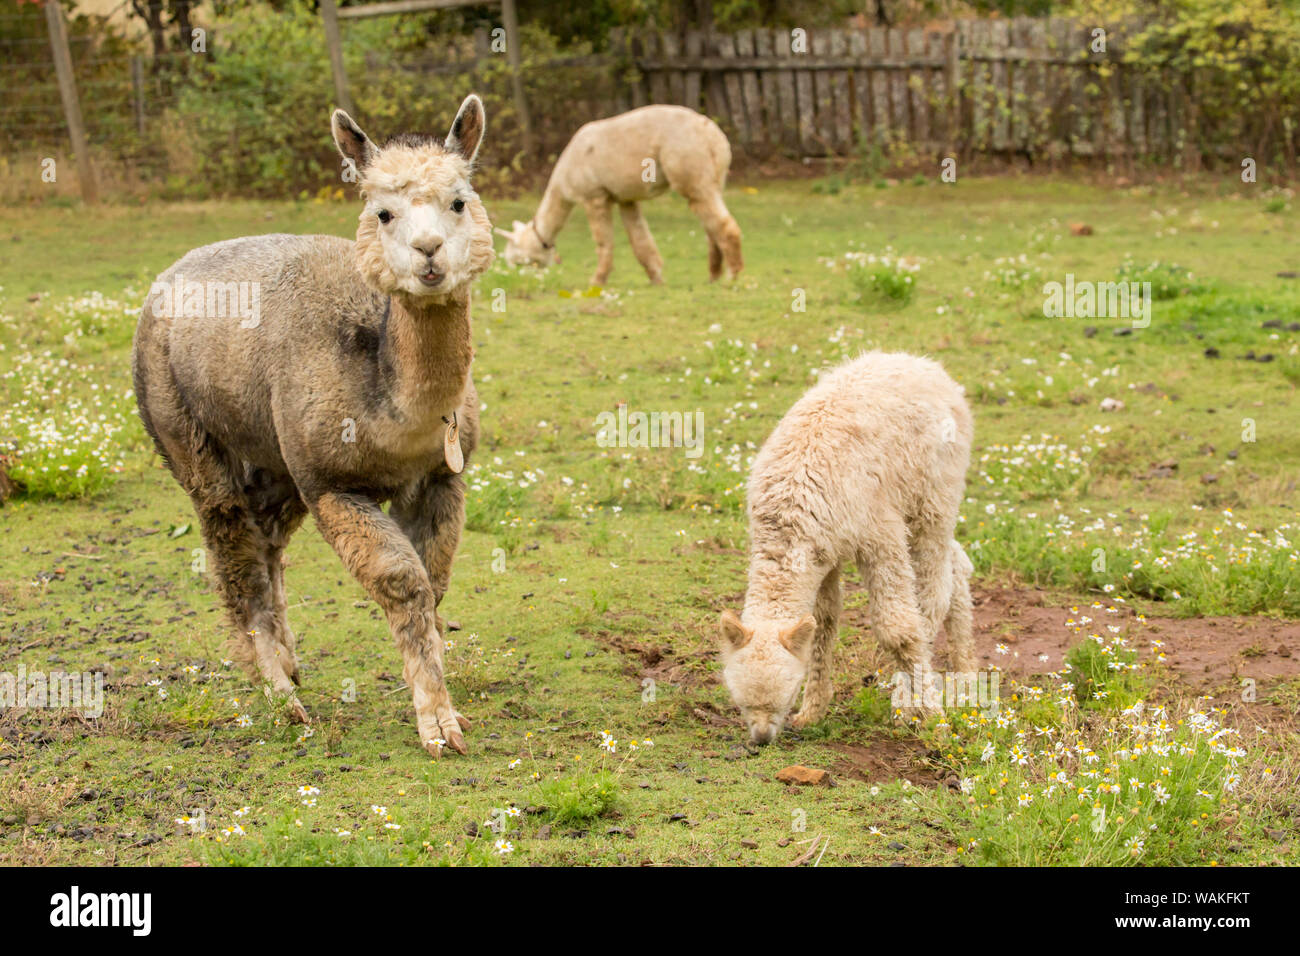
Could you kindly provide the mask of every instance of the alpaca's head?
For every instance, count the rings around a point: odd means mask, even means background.
[[[545,242],[536,228],[533,220],[526,222],[513,220],[513,229],[509,231],[498,227],[495,231],[506,238],[506,244],[503,256],[510,265],[534,265],[542,267],[548,267],[560,261],[553,242]]]
[[[364,202],[357,232],[357,265],[365,281],[383,293],[403,293],[415,299],[435,302],[466,295],[470,281],[490,266],[493,258],[490,221],[469,180],[485,127],[484,109],[477,95],[466,97],[445,140],[417,134],[404,134],[388,141],[382,148],[375,145],[346,112],[337,109],[332,116],[332,135],[341,154],[356,169]]]
[[[807,616],[797,621],[760,621],[750,628],[728,610],[721,617],[719,643],[723,665],[723,680],[746,722],[752,743],[768,744],[780,733],[793,707],[807,672],[816,625],[813,617]]]

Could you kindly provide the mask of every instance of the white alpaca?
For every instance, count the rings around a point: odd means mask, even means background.
[[[557,260],[555,240],[576,203],[584,205],[598,253],[598,265],[591,281],[603,285],[612,269],[613,251],[612,207],[617,204],[634,252],[653,283],[662,282],[663,262],[638,204],[672,188],[687,199],[693,212],[701,219],[709,240],[710,278],[718,278],[724,266],[731,277],[742,270],[741,231],[723,203],[722,193],[732,154],[726,136],[713,121],[683,106],[653,105],[582,125],[559,157],[535,216],[528,222],[514,221],[512,231],[495,230],[508,239],[503,256],[512,265],[530,263],[547,267]]]
[[[754,743],[768,743],[779,734],[806,679],[802,706],[791,723],[798,728],[822,718],[832,698],[830,663],[841,608],[840,565],[854,560],[870,592],[872,625],[879,644],[903,674],[928,673],[934,637],[944,623],[951,642],[954,670],[974,671],[969,580],[972,565],[953,536],[969,458],[974,424],[961,389],[936,362],[906,354],[871,352],[828,372],[781,420],[756,457],[748,488],[750,555],[748,588],[741,618],[724,611],[720,624],[724,682],[742,713]]]

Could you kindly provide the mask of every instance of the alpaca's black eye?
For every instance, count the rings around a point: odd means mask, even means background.
[[[380,210],[377,215],[378,220],[382,223],[386,224],[393,218],[390,212],[386,210]]]
[[[463,213],[465,206],[464,199],[456,198],[451,205],[452,210],[457,213]]]

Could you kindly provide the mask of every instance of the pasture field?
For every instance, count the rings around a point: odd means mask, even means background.
[[[290,548],[287,581],[311,728],[292,723],[225,659],[224,633],[190,503],[154,454],[134,413],[128,358],[136,313],[154,275],[195,245],[258,232],[354,234],[356,199],[0,209],[0,440],[11,443],[8,472],[26,488],[0,507],[0,671],[103,671],[104,713],[96,719],[40,708],[0,711],[0,861],[10,864],[912,864],[1262,865],[1297,862],[1300,676],[1300,223],[1288,192],[1222,183],[1118,188],[1067,181],[998,179],[849,185],[834,181],[732,183],[726,199],[744,231],[747,268],[736,283],[709,284],[700,225],[677,196],[644,207],[666,263],[664,287],[650,287],[620,233],[610,284],[588,287],[595,254],[580,211],[558,239],[563,263],[544,274],[496,264],[476,287],[475,331],[484,434],[469,472],[468,524],[442,614],[458,624],[446,651],[452,700],[473,720],[469,756],[431,760],[419,747],[399,657],[381,615],[307,521]],[[966,388],[976,417],[976,446],[959,533],[975,563],[979,656],[1000,677],[999,713],[963,708],[922,726],[894,722],[871,634],[869,600],[851,571],[835,666],[837,699],[824,722],[752,753],[717,675],[712,642],[719,611],[740,606],[746,581],[744,486],[750,459],[780,416],[828,364],[877,346],[932,355]],[[1150,281],[1154,298],[1147,328],[1119,318],[1044,318],[1044,283]],[[700,447],[604,447],[596,417],[624,403],[629,412],[700,414]],[[835,786],[787,786],[774,776],[794,763],[830,771]],[[486,196],[494,223],[528,218],[535,202]]]

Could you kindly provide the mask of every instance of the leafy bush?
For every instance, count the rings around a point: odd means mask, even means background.
[[[198,64],[178,98],[171,125],[175,191],[277,195],[339,184],[341,165],[329,136],[328,117],[334,106],[332,75],[317,13],[305,0],[294,0],[273,12],[266,3],[251,3],[232,12],[212,39],[212,54]],[[490,52],[471,60],[472,38],[459,34],[438,36],[436,14],[349,21],[343,35],[344,61],[359,123],[381,143],[388,137],[407,130],[443,137],[463,97],[474,91],[484,100],[490,131],[484,143],[480,179],[498,193],[506,185],[517,187],[524,148],[521,123],[512,95],[508,58],[501,52]],[[528,103],[568,102],[574,107],[552,119],[540,118],[534,133],[542,153],[559,150],[576,129],[575,117],[595,114],[583,108],[608,66],[554,65],[560,52],[554,39],[537,28],[523,29],[521,71]],[[590,50],[571,47],[563,53],[579,58]]]
[[[1173,139],[1213,160],[1218,155],[1254,158],[1260,166],[1276,158],[1294,164],[1300,140],[1300,6],[1286,0],[1174,0],[1154,5],[1142,0],[1083,0],[1076,8],[1079,19],[1116,28],[1125,24],[1122,62],[1139,76],[1144,88],[1169,94],[1189,105],[1181,111],[1182,128],[1173,130]]]

